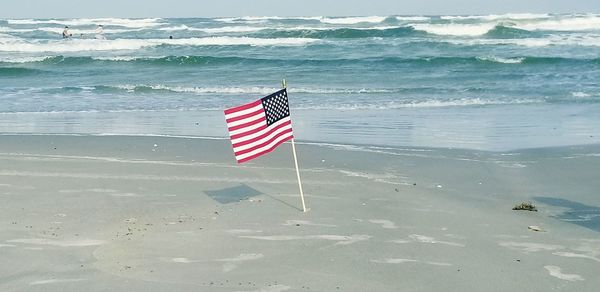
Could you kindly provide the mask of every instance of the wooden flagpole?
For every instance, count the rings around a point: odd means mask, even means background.
[[[308,211],[306,209],[302,186],[301,181],[298,164],[297,160],[297,156],[295,146],[294,139],[293,137],[291,141],[294,160],[298,182],[300,193],[302,205],[302,211],[304,212]],[[285,79],[282,80],[282,85],[285,90],[287,88],[287,84]]]

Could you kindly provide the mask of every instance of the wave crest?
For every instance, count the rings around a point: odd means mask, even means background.
[[[138,50],[142,48],[159,46],[164,45],[190,46],[288,46],[305,45],[317,41],[316,39],[302,38],[282,38],[274,39],[243,37],[231,37],[223,36],[221,37],[189,38],[183,39],[126,39],[104,40],[82,39],[58,40],[42,42],[38,41],[31,42],[20,40],[4,42],[0,42],[0,51],[7,52],[68,52],[91,51],[107,51],[130,50]]]

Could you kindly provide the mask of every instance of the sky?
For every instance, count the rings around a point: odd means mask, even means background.
[[[577,12],[600,13],[600,0],[594,0],[215,0],[211,1],[199,0],[27,0],[0,0],[0,18],[66,18],[109,17],[196,17],[239,16],[352,16],[375,15],[462,15],[485,14],[521,13],[568,13]]]

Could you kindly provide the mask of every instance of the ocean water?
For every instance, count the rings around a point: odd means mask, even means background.
[[[67,134],[111,134],[228,137],[222,110],[263,96],[279,89],[283,78],[287,79],[295,135],[298,140],[319,142],[398,146],[443,147],[495,150],[600,143],[600,14],[506,14],[502,15],[441,16],[291,17],[262,17],[153,19],[0,19],[0,133]],[[62,40],[61,33],[65,25],[69,26],[72,38]],[[96,39],[96,25],[103,25],[103,39]]]

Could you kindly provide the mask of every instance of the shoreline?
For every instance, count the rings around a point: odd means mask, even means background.
[[[400,147],[418,147],[471,149],[489,151],[510,151],[519,149],[591,144],[600,144],[600,119],[593,113],[600,109],[598,104],[577,104],[571,105],[548,104],[544,105],[507,105],[476,107],[413,108],[349,111],[339,110],[298,110],[293,112],[292,121],[295,135],[307,141],[325,141],[342,144],[358,144]],[[43,133],[66,134],[74,133],[95,135],[108,133],[116,135],[160,135],[177,136],[228,137],[222,110],[191,111],[143,111],[126,113],[120,112],[50,113],[19,114],[18,118],[11,114],[0,114],[0,133]]]
[[[319,147],[342,149],[371,152],[375,149],[422,151],[444,150],[451,151],[476,152],[495,154],[527,151],[552,150],[556,150],[572,148],[591,148],[600,147],[600,143],[587,143],[545,146],[524,148],[514,148],[502,150],[492,150],[452,147],[444,147],[409,145],[366,144],[352,143],[342,143],[326,141],[306,140],[295,140],[296,144]],[[44,137],[95,137],[134,138],[184,139],[201,140],[220,140],[229,141],[230,137],[218,136],[204,136],[182,135],[158,134],[130,134],[108,133],[14,133],[0,133],[0,137],[35,137],[39,136]]]
[[[25,290],[43,291],[125,289],[136,291],[173,289],[191,292],[202,288],[214,291],[356,291],[469,290],[486,285],[492,291],[564,289],[574,291],[593,291],[600,283],[596,275],[600,270],[600,209],[596,193],[600,184],[594,177],[600,158],[600,145],[529,150],[505,153],[442,149],[396,149],[387,153],[303,144],[296,145],[308,212],[302,213],[290,146],[287,142],[272,153],[242,165],[236,165],[228,140],[109,136],[0,136],[0,200],[0,252],[10,265],[0,265],[0,289],[8,291]],[[537,205],[539,212],[512,211],[513,205],[527,200]],[[530,226],[537,226],[541,231],[531,231]]]

